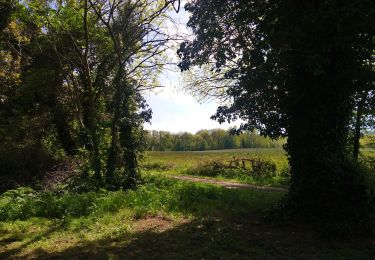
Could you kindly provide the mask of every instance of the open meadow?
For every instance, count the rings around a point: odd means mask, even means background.
[[[215,178],[213,179],[235,181],[243,183],[271,186],[278,186],[287,187],[289,182],[290,176],[287,155],[283,149],[273,148],[250,148],[248,149],[214,150],[210,151],[181,151],[183,152],[169,151],[164,152],[156,151],[146,152],[144,159],[141,164],[144,171],[156,173],[160,175],[168,174],[171,175],[184,175]],[[241,159],[249,159],[258,162],[270,164],[275,166],[274,170],[263,170],[255,171],[250,166],[248,161],[246,161],[246,169],[242,169],[242,164]],[[360,160],[373,161],[375,157],[375,149],[371,148],[366,148],[361,150],[361,155]],[[237,167],[228,167],[231,162],[233,166],[233,161],[240,161]]]
[[[147,171],[161,174],[180,175],[189,175],[237,181],[245,183],[264,185],[272,185],[283,186],[287,185],[289,177],[289,169],[286,155],[284,149],[250,148],[248,149],[238,149],[224,150],[202,151],[170,152],[149,152],[145,153],[145,159],[141,165]],[[266,169],[254,172],[250,165],[251,162],[246,161],[245,169],[242,168],[242,159],[247,159],[262,163],[274,165],[275,169],[270,170]],[[230,167],[230,162],[233,165]]]

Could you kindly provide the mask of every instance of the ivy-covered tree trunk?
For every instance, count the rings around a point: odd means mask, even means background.
[[[94,90],[92,84],[91,79],[88,73],[83,77],[83,81],[85,86],[85,92],[82,103],[83,107],[83,119],[88,139],[88,145],[90,152],[90,162],[92,169],[93,167],[95,177],[99,185],[102,183],[101,168],[101,164],[99,148],[100,139],[99,138],[96,111],[96,107],[94,95]]]
[[[133,131],[137,128],[133,124],[132,121],[133,117],[131,109],[133,96],[130,91],[129,91],[125,97],[124,102],[123,116],[120,122],[120,139],[121,145],[123,149],[123,156],[125,175],[127,179],[125,183],[129,186],[126,188],[133,188],[136,186],[138,178],[138,160],[137,152],[139,149],[139,144],[137,144],[137,139],[138,139]]]
[[[317,75],[309,69],[304,69],[300,62],[296,71],[294,82],[295,84],[290,93],[289,120],[287,151],[291,168],[291,185],[288,197],[287,205],[292,212],[305,219],[318,220],[329,233],[347,231],[348,224],[352,230],[364,232],[368,229],[368,200],[365,187],[358,171],[346,151],[346,146],[348,134],[348,123],[350,119],[352,109],[351,104],[351,88],[350,79],[338,73],[342,68],[343,64],[337,63],[333,56],[330,65],[325,68],[328,73],[324,73]],[[305,86],[301,92],[300,85]]]
[[[220,106],[213,118],[221,123],[242,119],[239,130],[249,130],[258,129],[262,135],[273,137],[288,136],[287,150],[292,173],[291,185],[286,206],[294,214],[320,222],[337,231],[341,228],[345,231],[367,229],[369,204],[366,188],[346,147],[348,134],[349,120],[352,114],[354,93],[364,90],[372,85],[374,73],[373,66],[374,36],[373,1],[365,0],[355,0],[347,2],[330,0],[326,1],[277,0],[263,1],[196,0],[185,5],[185,9],[192,13],[188,24],[196,36],[194,40],[182,42],[178,51],[181,58],[179,65],[182,71],[187,70],[196,65],[201,66],[212,63],[211,70],[223,74],[225,79],[235,81],[230,83],[226,92],[232,101],[229,105]]]
[[[110,146],[108,150],[106,170],[107,170],[106,175],[107,181],[109,184],[113,184],[114,179],[114,174],[117,166],[116,163],[118,161],[119,153],[121,149],[119,142],[119,134],[118,127],[121,110],[124,97],[123,98],[126,87],[126,83],[124,79],[124,73],[123,69],[121,65],[121,61],[120,59],[118,66],[115,79],[114,78],[115,92],[112,99],[111,106],[111,114],[113,114],[113,117],[111,121],[111,130],[110,134],[111,142]]]

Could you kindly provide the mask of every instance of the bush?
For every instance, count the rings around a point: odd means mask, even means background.
[[[110,192],[103,190],[96,192],[90,192],[81,194],[69,192],[62,194],[58,194],[50,192],[37,192],[28,188],[22,188],[8,191],[0,196],[0,221],[11,221],[19,219],[23,220],[33,217],[39,217],[59,219],[70,217],[76,217],[94,214],[104,214],[110,212],[114,212],[122,208],[132,209],[136,217],[162,212],[166,212],[174,214],[181,214],[206,215],[216,211],[225,212],[229,214],[235,210],[246,211],[246,207],[255,207],[263,204],[268,201],[273,203],[281,195],[277,193],[263,193],[258,191],[240,190],[236,191],[210,185],[179,181],[167,178],[162,178],[154,176],[149,176],[145,178],[146,185],[142,185],[136,190]]]
[[[192,175],[197,175],[211,177],[223,176],[224,177],[231,177],[248,176],[257,179],[273,178],[276,174],[276,167],[275,163],[269,160],[259,159],[245,159],[248,160],[254,160],[254,165],[250,168],[238,160],[234,162],[218,161],[206,161],[198,163],[196,166],[192,167],[187,170],[187,174]]]
[[[147,170],[151,170],[164,171],[173,169],[176,166],[171,163],[167,163],[160,161],[157,161],[153,162],[143,163],[141,166],[141,168]]]
[[[14,190],[10,190],[4,193],[0,197],[0,220],[5,220],[26,219],[32,217],[61,218],[71,216],[80,216],[89,214],[95,207],[95,202],[103,195],[94,192],[90,192],[82,194],[71,193],[67,192],[62,195],[58,195],[51,192],[37,192],[29,188],[19,188]]]

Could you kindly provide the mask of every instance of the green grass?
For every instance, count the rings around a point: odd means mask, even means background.
[[[149,219],[153,222],[159,218],[167,220],[168,228],[183,222],[202,221],[206,219],[217,219],[221,221],[233,219],[240,221],[245,221],[251,212],[257,211],[261,212],[275,204],[282,194],[266,192],[243,190],[231,190],[216,186],[204,184],[198,184],[180,181],[150,175],[145,177],[145,184],[135,191],[125,191],[109,192],[103,191],[80,194],[72,193],[61,194],[43,193],[38,193],[28,189],[22,189],[8,192],[0,197],[0,210],[1,214],[0,235],[0,258],[12,256],[50,256],[59,251],[62,255],[64,250],[69,250],[86,243],[95,243],[102,240],[106,241],[120,236],[124,243],[131,242],[134,236],[137,236],[137,226],[142,219]]]
[[[281,149],[255,148],[253,149],[238,149],[224,150],[202,151],[196,151],[178,152],[174,151],[170,152],[146,152],[145,155],[146,159],[146,163],[150,163],[159,162],[164,163],[173,167],[181,169],[188,168],[195,165],[197,161],[217,160],[221,160],[225,159],[230,160],[234,157],[238,158],[241,157],[259,157],[274,160],[279,167],[283,166],[287,164],[287,161],[285,151]]]
[[[114,212],[122,208],[128,208],[133,210],[137,216],[143,216],[149,214],[166,213],[175,215],[194,216],[206,216],[210,215],[219,208],[228,214],[235,210],[235,214],[240,215],[243,210],[251,206],[253,208],[263,208],[265,204],[271,204],[281,196],[277,193],[260,193],[252,190],[248,191],[241,190],[233,191],[212,185],[202,184],[196,184],[188,182],[178,182],[172,179],[159,177],[155,175],[147,175],[144,180],[146,184],[142,185],[136,190],[109,192],[110,191],[89,192],[81,194],[67,192],[63,194],[56,194],[49,192],[36,192],[30,189],[23,188],[9,191],[0,196],[0,220],[5,221],[24,220],[33,217],[41,217],[51,219],[62,219],[72,217],[77,217]]]
[[[286,222],[278,223],[263,218],[284,193],[253,190],[226,189],[218,186],[180,181],[150,174],[145,177],[145,184],[135,191],[99,192],[87,194],[52,194],[47,195],[32,193],[40,201],[47,200],[45,211],[35,210],[38,206],[25,198],[31,191],[18,191],[22,196],[13,196],[13,203],[20,212],[27,214],[27,218],[14,212],[0,223],[0,259],[19,257],[19,258],[108,259],[216,259],[220,258],[227,259],[249,258],[253,259],[372,259],[375,254],[374,240],[367,240],[328,242],[317,239],[312,231],[298,224]],[[61,202],[68,200],[67,195],[71,204],[79,203],[84,195],[85,203],[78,204],[82,209],[81,213]],[[0,209],[8,208],[6,204],[10,194],[1,196],[2,202]],[[57,205],[65,205],[66,211],[55,211]],[[23,199],[15,199],[23,196]]]
[[[195,183],[167,178],[166,174],[184,174],[204,160],[226,160],[235,157],[257,156],[275,161],[278,168],[286,163],[286,157],[282,150],[251,149],[247,150],[201,152],[182,152],[148,153],[143,166],[143,183],[137,190],[112,192],[103,190],[95,192],[78,193],[70,192],[39,192],[26,188],[22,188],[0,195],[0,259],[13,258],[106,259],[271,259],[375,259],[375,238],[334,241],[321,240],[316,232],[302,223],[296,223],[284,220],[275,221],[271,218],[264,218],[283,196],[285,192],[277,192],[243,189],[228,189],[218,186],[201,183]],[[374,151],[366,150],[367,154],[372,155]],[[216,176],[216,178],[230,178],[227,176]],[[262,180],[253,180],[259,184]]]
[[[196,152],[147,152],[143,164],[142,163],[144,171],[149,172],[153,172],[161,174],[186,175],[191,175],[203,177],[210,177],[221,180],[238,181],[244,183],[261,185],[284,186],[288,184],[288,164],[285,151],[281,149],[269,149],[263,148],[261,149],[243,149],[223,150]],[[276,165],[276,173],[272,176],[267,176],[263,178],[258,178],[242,171],[229,169],[215,172],[208,170],[207,164],[211,162],[221,162],[226,163],[234,158],[257,158],[271,162]]]
[[[229,150],[174,152],[147,152],[144,160],[141,165],[144,172],[150,173],[155,173],[161,175],[165,174],[180,175],[191,175],[201,177],[208,177],[220,180],[225,180],[258,185],[273,186],[288,186],[290,176],[286,153],[283,149],[267,148],[257,148],[255,149],[235,149]],[[265,176],[260,178],[239,170],[234,169],[214,171],[207,166],[213,162],[228,162],[234,158],[259,158],[263,160],[270,161],[276,165],[276,173],[271,176]],[[375,149],[366,148],[361,150],[361,156],[365,158],[375,158]]]

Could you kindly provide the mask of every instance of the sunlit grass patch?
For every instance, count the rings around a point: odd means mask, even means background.
[[[228,189],[210,184],[186,182],[163,177],[159,173],[149,174],[143,176],[143,184],[137,190],[112,192],[104,191],[94,192],[95,196],[88,196],[87,207],[82,215],[72,214],[62,215],[57,218],[50,215],[46,217],[29,217],[22,220],[10,219],[0,222],[0,258],[14,257],[25,258],[58,258],[75,259],[80,257],[105,259],[144,258],[168,259],[197,258],[239,257],[251,255],[257,257],[266,256],[271,259],[276,258],[280,253],[279,249],[283,248],[286,259],[296,255],[302,259],[307,258],[331,259],[338,256],[344,259],[345,252],[352,256],[362,256],[365,260],[373,251],[367,246],[339,244],[337,248],[330,248],[316,242],[310,235],[306,238],[305,230],[301,231],[292,227],[282,227],[262,220],[266,210],[272,208],[284,194],[279,192],[252,190]],[[58,201],[67,194],[50,194],[49,201]],[[73,204],[82,194],[70,193],[70,200]],[[19,209],[31,209],[20,205]],[[34,197],[39,195],[33,190]],[[30,211],[43,213],[42,211]]]
[[[89,245],[99,240],[109,241],[121,238],[122,244],[126,244],[132,241],[134,232],[163,225],[162,230],[167,229],[177,224],[195,219],[213,218],[224,219],[234,218],[238,220],[244,219],[252,212],[257,211],[261,212],[265,209],[274,205],[281,195],[277,193],[245,190],[229,190],[224,188],[206,184],[199,184],[174,180],[153,175],[148,175],[143,178],[145,183],[136,190],[111,192],[101,191],[88,194],[77,194],[73,193],[61,194],[48,193],[47,195],[30,190],[11,191],[1,196],[2,202],[1,207],[3,220],[0,225],[0,241],[1,245],[0,258],[13,255],[22,257],[28,255],[32,252],[35,256],[63,252],[70,249]],[[43,211],[38,209],[40,203],[47,206],[46,202],[51,203],[50,208]],[[9,209],[11,204],[15,206],[13,211],[6,215],[3,210]],[[67,206],[66,202],[77,203],[84,198],[85,202],[80,204]],[[80,215],[75,209],[79,206],[83,208]]]
[[[270,185],[283,186],[288,185],[289,179],[289,169],[286,155],[284,150],[280,149],[234,149],[232,150],[202,151],[188,152],[150,152],[146,153],[145,165],[160,165],[160,167],[148,168],[143,168],[143,172],[151,172],[163,174],[174,174],[191,175],[203,177],[211,177],[216,179],[238,181],[244,183],[262,185]],[[232,161],[236,160],[241,161],[241,159],[251,159],[259,161],[268,162],[276,166],[275,172],[268,174],[260,174],[263,176],[256,176],[250,172],[239,169],[220,169],[211,166],[218,164],[228,164]],[[164,168],[163,165],[174,165],[170,168]]]

